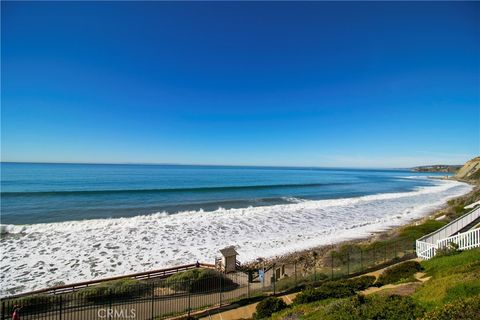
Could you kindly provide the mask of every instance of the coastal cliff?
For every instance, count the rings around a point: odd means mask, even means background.
[[[476,181],[480,181],[480,156],[475,158],[474,158],[465,163],[465,165],[459,169],[457,173],[455,174],[455,178],[465,180]]]
[[[462,166],[463,165],[430,165],[426,166],[419,166],[411,168],[412,171],[417,172],[437,172],[454,173],[458,171]]]

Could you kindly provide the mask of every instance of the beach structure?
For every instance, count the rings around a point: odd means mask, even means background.
[[[276,278],[273,280],[276,281],[277,281],[285,277],[286,275],[285,269],[285,265],[283,263],[282,265],[276,266],[274,266],[273,275],[272,277]]]
[[[235,249],[234,246],[230,246],[220,250],[221,256],[221,257],[216,259],[215,264],[217,268],[218,269],[222,272],[226,273],[235,272],[237,267],[239,263],[236,258],[238,254]]]
[[[434,257],[438,250],[445,249],[454,248],[458,250],[466,250],[480,247],[480,208],[475,203],[465,207],[466,208],[474,207],[475,209],[450,222],[450,223],[435,231],[416,240],[416,253],[418,257],[428,260]]]

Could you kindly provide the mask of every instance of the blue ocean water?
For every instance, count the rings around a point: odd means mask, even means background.
[[[470,185],[450,179],[429,179],[433,174],[414,173],[407,170],[364,170],[342,169],[145,165],[27,164],[1,163],[0,296],[48,287],[59,282],[69,283],[144,271],[199,261],[213,263],[220,249],[234,244],[242,262],[252,261],[260,257],[267,258],[341,241],[365,237],[372,233],[403,224],[424,216],[450,199],[466,193],[473,189]]]
[[[128,217],[159,212],[175,213],[188,210],[215,210],[219,208],[240,208],[291,203],[306,200],[335,199],[385,193],[404,192],[414,190],[419,187],[433,185],[434,181],[427,179],[410,179],[411,176],[431,176],[435,174],[412,173],[408,170],[366,170],[344,169],[253,167],[206,166],[78,164],[57,164],[1,163],[1,224],[29,224],[103,218]]]

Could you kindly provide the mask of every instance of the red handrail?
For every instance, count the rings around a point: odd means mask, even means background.
[[[78,289],[98,284],[109,281],[116,280],[125,279],[129,278],[132,279],[141,280],[157,278],[164,278],[179,272],[197,268],[197,267],[204,268],[209,268],[214,269],[216,265],[204,263],[195,263],[193,264],[181,265],[181,266],[136,273],[127,275],[117,276],[95,280],[80,282],[72,284],[62,285],[52,287],[44,289],[41,289],[19,294],[10,296],[4,298],[16,298],[24,296],[38,294],[42,293],[53,294],[72,292]]]

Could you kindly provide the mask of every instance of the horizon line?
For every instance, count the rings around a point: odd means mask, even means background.
[[[353,167],[317,166],[273,165],[262,165],[240,164],[221,164],[183,163],[139,162],[68,162],[62,161],[56,162],[34,161],[0,161],[0,164],[6,163],[29,164],[69,164],[76,165],[74,164],[83,165],[141,165],[164,166],[194,166],[217,167],[243,167],[276,168],[296,168],[300,169],[304,168],[319,169],[378,169],[389,170],[410,169],[418,167],[429,166],[462,166],[462,164],[449,165],[445,164],[441,164],[421,165],[409,167],[357,167],[351,166]]]

